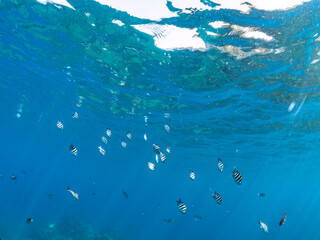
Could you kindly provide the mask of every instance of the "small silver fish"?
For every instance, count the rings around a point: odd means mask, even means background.
[[[266,224],[260,221],[258,223],[260,224],[260,228],[266,233],[268,233],[268,228]]]
[[[111,134],[112,134],[110,129],[108,129],[107,128],[106,133],[109,138],[111,138]]]
[[[104,144],[107,144],[107,138],[104,136],[103,135],[101,139]]]
[[[123,141],[122,140],[121,144],[123,148],[126,148],[127,147],[127,143]]]
[[[144,140],[147,141],[147,136],[145,132],[144,136]]]
[[[70,186],[69,188],[68,186],[67,191],[69,191],[74,198],[74,199],[79,200],[80,200],[79,197],[78,193],[77,193],[74,191],[70,189]]]
[[[168,146],[167,145],[166,150],[170,155],[171,151],[171,150],[170,146]]]
[[[168,125],[164,125],[165,130],[168,134],[170,131],[170,127]]]
[[[126,135],[128,139],[130,139],[131,141],[132,137],[132,136],[130,132],[127,132],[127,135]]]
[[[156,153],[155,158],[157,164],[159,161],[158,155]]]

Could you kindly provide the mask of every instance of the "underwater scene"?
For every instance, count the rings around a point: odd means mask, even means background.
[[[320,0],[251,0],[171,0],[0,0],[0,110],[1,114],[0,155],[0,240],[146,240],[275,239],[320,240],[320,193],[319,189],[320,160]]]

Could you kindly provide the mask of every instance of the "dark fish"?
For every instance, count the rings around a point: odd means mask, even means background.
[[[127,193],[123,188],[122,192],[125,198],[128,199],[128,194]]]
[[[219,157],[217,164],[218,169],[221,173],[223,171],[224,165],[221,159]]]
[[[77,155],[78,151],[74,145],[72,143],[69,148],[70,152],[75,156]]]
[[[164,219],[164,222],[167,223],[172,223],[170,224],[174,223],[174,220],[172,219]]]
[[[29,224],[33,222],[34,221],[33,218],[28,218],[26,221],[27,224]]]
[[[11,178],[11,180],[17,180],[17,177],[14,175],[12,175]]]
[[[265,197],[265,194],[263,193],[258,193],[258,197]]]
[[[281,220],[279,224],[279,226],[282,226],[286,221],[286,215],[285,211],[283,211],[284,215]]]
[[[220,205],[222,202],[222,198],[216,191],[213,195],[212,193],[213,197],[213,198],[217,203],[218,204]]]
[[[50,193],[47,195],[50,200],[55,201],[56,201],[56,200],[55,196],[51,193]]]
[[[194,215],[194,219],[195,221],[202,220],[202,217],[197,215]]]
[[[95,196],[97,194],[94,192],[93,191],[92,196]]]
[[[160,154],[161,150],[160,152],[160,148],[157,144],[153,144],[154,152],[155,150],[156,154]]]
[[[239,185],[243,184],[242,183],[242,176],[236,169],[235,167],[234,170],[232,172],[234,181]]]
[[[25,175],[27,175],[27,172],[23,170],[21,170],[21,174],[22,173]]]
[[[177,202],[176,200],[178,208],[181,213],[184,214],[186,213],[187,207],[186,206],[180,198]]]

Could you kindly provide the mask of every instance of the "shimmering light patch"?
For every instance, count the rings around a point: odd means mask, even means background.
[[[282,10],[294,7],[310,0],[282,0],[284,1],[274,0],[265,1],[257,0],[251,0],[250,3],[253,6],[249,6],[246,4],[242,4],[245,2],[242,0],[234,0],[230,1],[220,0],[215,0],[214,3],[221,4],[214,9],[233,9],[241,11],[243,13],[248,13],[245,11],[250,11],[250,8],[253,7],[259,9],[271,11],[278,10]]]
[[[251,9],[254,8],[271,11],[276,10],[282,10],[294,7],[310,0],[281,0],[283,1],[275,0],[264,1],[258,0],[251,0],[249,5],[243,0],[235,0],[229,1],[223,0],[219,0],[211,1],[219,5],[213,8],[209,6],[204,4],[198,0],[187,0],[183,1],[179,0],[171,0],[172,4],[176,9],[180,9],[181,12],[188,14],[192,12],[192,9],[199,11],[204,10],[208,10],[231,9],[238,10],[244,14],[249,14]],[[127,12],[129,14],[136,17],[145,19],[158,20],[165,18],[176,17],[177,13],[173,11],[170,11],[166,5],[168,1],[162,0],[148,0],[150,1],[142,0],[129,1],[125,0],[94,0],[103,5],[107,5],[118,10]],[[40,0],[43,1],[48,1],[46,0]]]
[[[223,52],[227,52],[235,56],[240,59],[243,58],[250,56],[251,54],[247,52],[243,52],[240,48],[232,45],[225,45],[227,46],[216,47]]]
[[[46,5],[47,3],[56,4],[68,7],[74,10],[76,9],[65,0],[37,0],[38,2]]]
[[[159,20],[162,18],[168,18],[172,17],[177,16],[177,14],[170,11],[169,10],[166,5],[166,1],[162,0],[150,0],[152,1],[140,0],[131,1],[123,0],[96,0],[94,1],[98,2],[103,5],[107,5],[118,10],[127,12],[129,14],[136,17],[141,18],[155,20]]]
[[[233,30],[234,31],[230,32],[231,35],[235,33],[242,35],[240,36],[244,38],[248,38],[259,39],[264,40],[270,42],[268,41],[273,41],[274,39],[273,37],[268,35],[265,33],[260,31],[256,31],[256,28],[252,27],[244,27],[236,25],[232,25],[231,27]]]
[[[207,31],[206,30],[206,34],[212,36],[217,37],[221,35],[213,32]]]
[[[155,24],[151,23],[153,24],[131,25],[136,29],[149,35],[153,36],[156,46],[164,50],[184,49],[201,50],[203,51],[207,49],[205,43],[199,36],[196,28],[193,29],[177,27],[173,25],[165,25]]]
[[[210,26],[214,28],[226,28],[230,26],[230,24],[226,22],[222,21],[217,21],[209,23]]]
[[[124,24],[122,21],[118,20],[114,20],[116,19],[112,20],[112,24],[113,23],[119,26],[123,26]]]

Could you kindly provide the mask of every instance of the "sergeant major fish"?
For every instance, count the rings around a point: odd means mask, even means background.
[[[243,184],[242,183],[242,176],[236,169],[235,167],[234,170],[232,172],[234,181],[239,185]]]
[[[74,145],[72,143],[69,148],[70,152],[75,156],[77,155],[78,151]]]
[[[166,157],[164,153],[160,152],[160,158],[163,163],[166,161]]]
[[[160,148],[157,144],[153,144],[154,152],[155,150],[156,154],[160,154],[161,150],[160,152]]]
[[[148,163],[148,168],[152,171],[156,170],[155,169],[155,165],[153,163],[149,162]]]
[[[59,129],[63,129],[63,124],[59,121],[57,121],[57,126]]]
[[[213,195],[212,193],[213,197],[213,198],[216,202],[216,203],[220,205],[222,202],[222,198],[216,191]]]
[[[221,159],[219,157],[218,159],[217,166],[219,171],[222,172],[224,167],[224,165]]]
[[[79,197],[78,193],[77,193],[74,191],[70,189],[70,186],[69,188],[68,186],[67,191],[69,191],[74,198],[74,199],[79,200],[80,200]]]
[[[180,199],[177,201],[176,200],[178,208],[181,213],[184,214],[186,213],[187,208],[183,201]]]
[[[189,176],[191,180],[195,180],[195,174],[193,170],[189,169]]]

